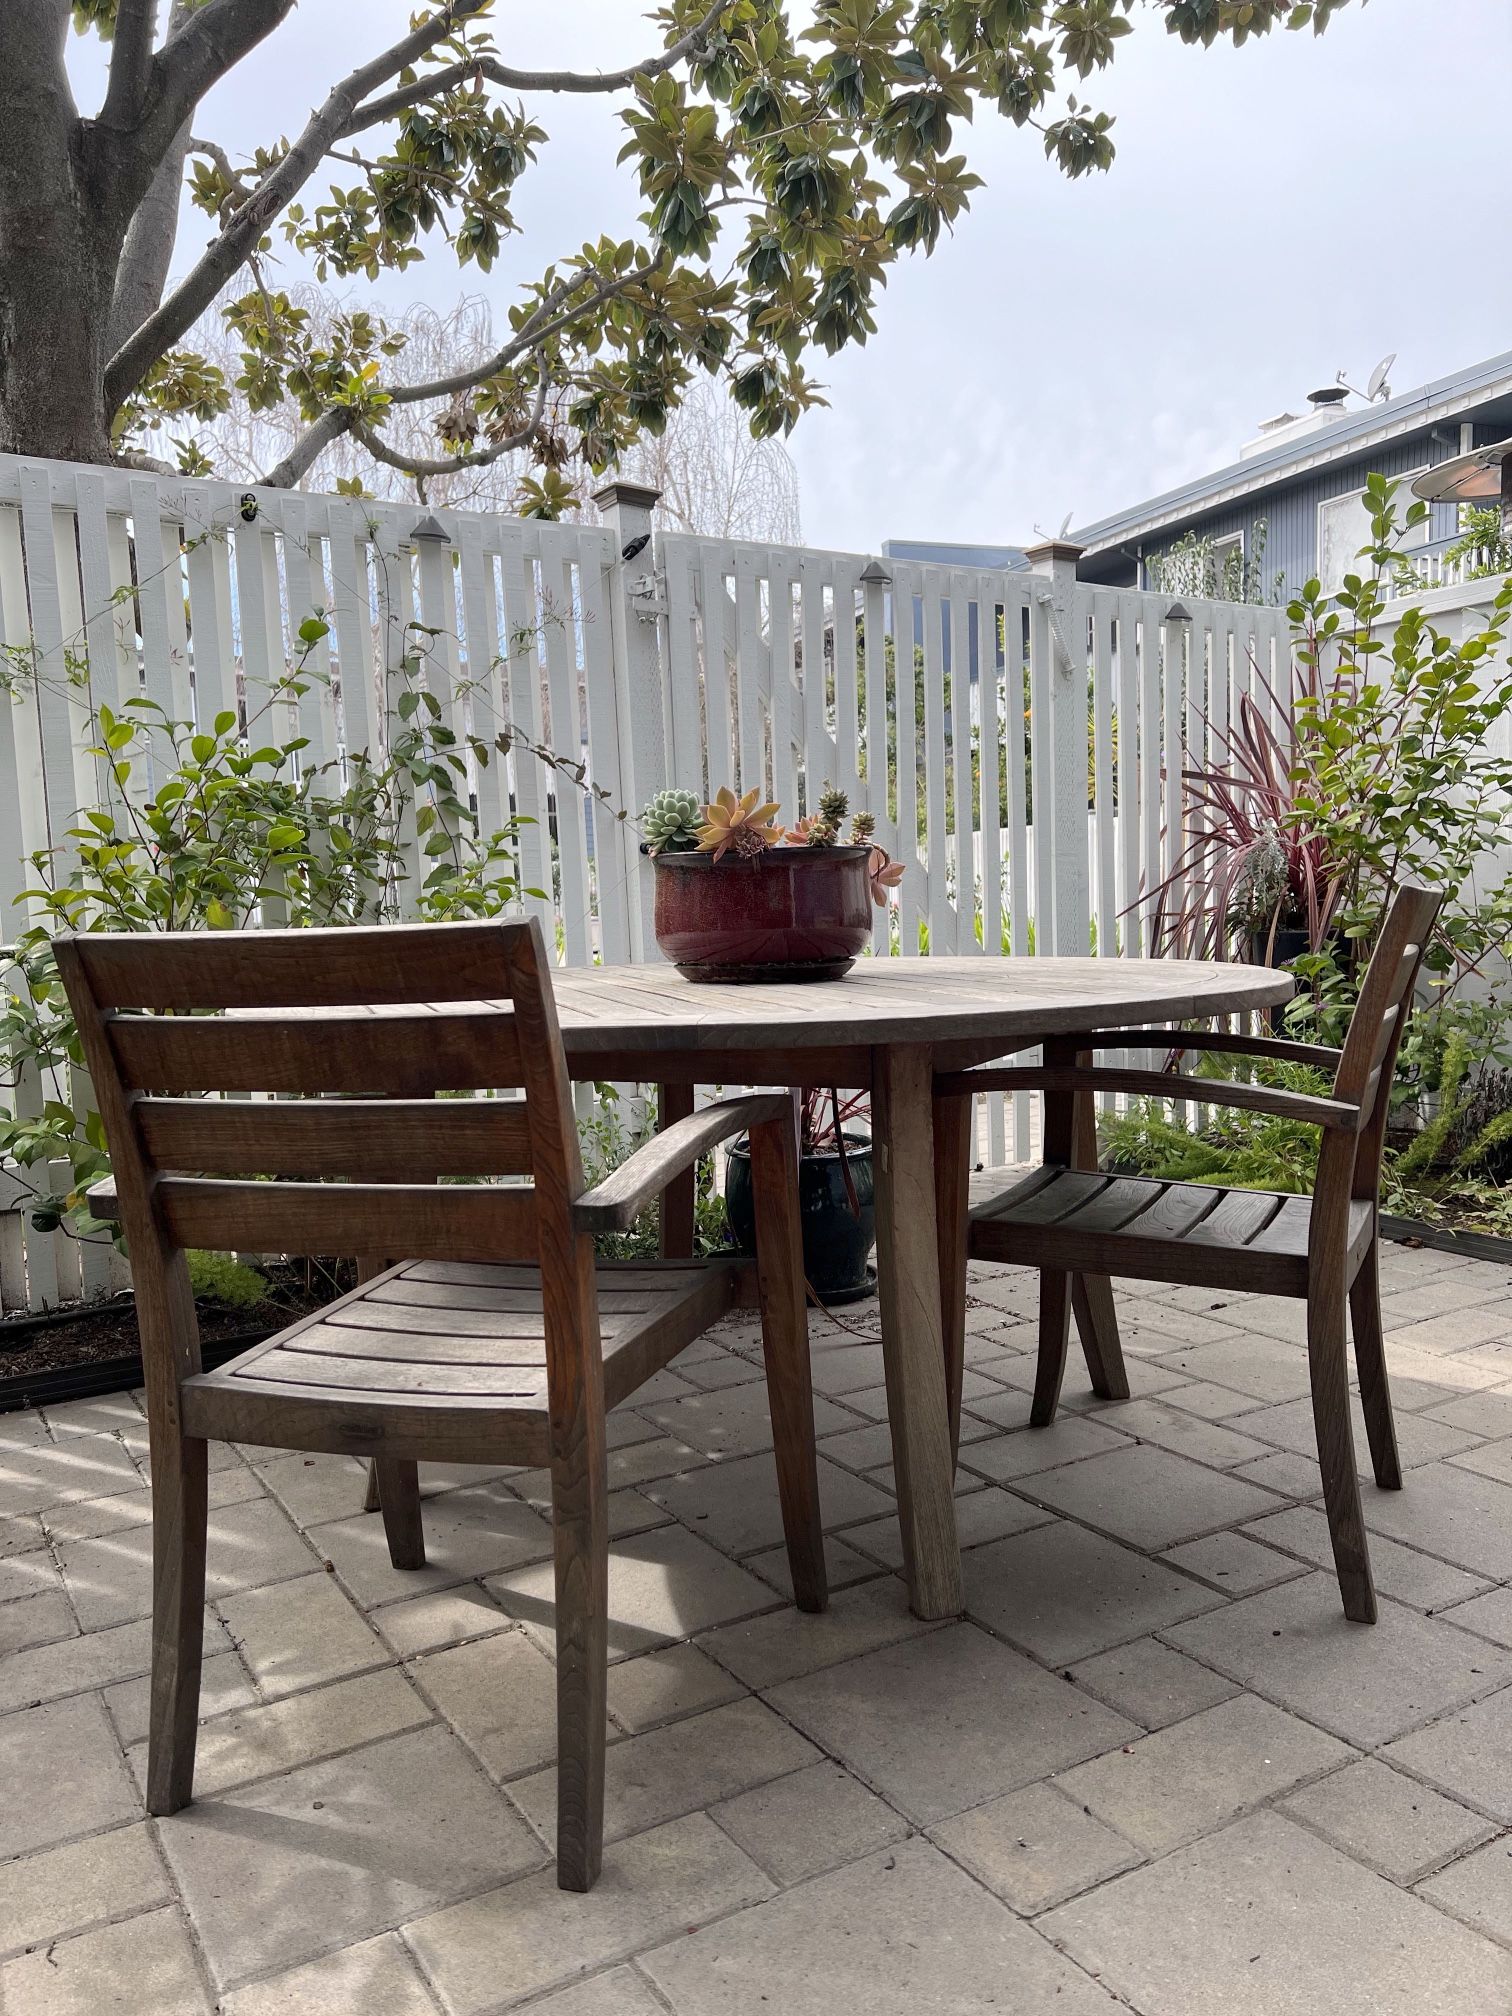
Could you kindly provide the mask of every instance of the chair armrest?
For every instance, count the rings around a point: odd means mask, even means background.
[[[1030,1067],[1006,1070],[990,1067],[937,1077],[934,1090],[937,1097],[960,1096],[976,1092],[1012,1091],[1125,1093],[1174,1101],[1256,1111],[1358,1135],[1364,1124],[1363,1109],[1356,1103],[1219,1079],[1215,1080],[1151,1071],[1073,1067]]]
[[[119,1199],[114,1174],[99,1179],[87,1188],[83,1196],[93,1217],[103,1222],[120,1223]]]
[[[596,1233],[629,1229],[642,1209],[676,1177],[717,1143],[754,1126],[778,1120],[792,1112],[792,1094],[783,1091],[718,1101],[673,1124],[637,1149],[622,1165],[579,1197],[572,1208],[579,1232]]]
[[[1343,1054],[1340,1049],[1283,1039],[1235,1033],[1166,1029],[1099,1032],[1078,1041],[1078,1047],[1094,1050],[1112,1048],[1179,1050],[1251,1057],[1303,1064],[1327,1072],[1335,1071]]]

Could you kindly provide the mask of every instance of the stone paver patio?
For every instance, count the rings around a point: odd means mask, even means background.
[[[480,2015],[527,2006],[551,2016],[804,2016],[845,2007],[870,2016],[1212,2016],[1508,2016],[1512,2009],[1512,1271],[1398,1246],[1382,1259],[1407,1490],[1366,1494],[1383,1614],[1374,1632],[1342,1620],[1318,1501],[1300,1307],[1121,1283],[1133,1402],[1094,1403],[1074,1362],[1057,1426],[1028,1432],[1035,1286],[1019,1271],[974,1270],[959,1497],[966,1616],[928,1627],[910,1617],[902,1591],[874,1304],[813,1327],[832,1609],[817,1620],[788,1608],[755,1325],[745,1317],[694,1347],[613,1420],[613,1654],[605,1875],[587,1898],[558,1892],[549,1856],[554,1817],[550,1538],[540,1474],[427,1473],[427,1570],[394,1572],[352,1461],[213,1449],[211,1582],[197,1804],[167,1822],[142,1818],[149,1586],[145,1422],[127,1396],[0,1419],[0,2009],[10,2016]]]

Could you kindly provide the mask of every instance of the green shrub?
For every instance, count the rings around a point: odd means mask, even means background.
[[[232,1309],[252,1309],[268,1298],[269,1282],[261,1272],[226,1253],[192,1250],[186,1256],[190,1281],[196,1299]]]

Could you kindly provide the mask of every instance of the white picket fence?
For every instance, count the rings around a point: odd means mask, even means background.
[[[226,708],[249,714],[302,657],[313,675],[278,725],[310,741],[300,761],[341,766],[391,743],[400,695],[423,683],[460,737],[519,736],[507,759],[471,768],[468,787],[484,834],[519,816],[522,881],[567,962],[652,959],[650,875],[634,824],[615,816],[669,783],[701,792],[760,784],[796,819],[830,780],[876,818],[879,840],[907,870],[894,908],[878,915],[875,953],[1146,951],[1142,898],[1169,872],[1180,845],[1179,770],[1215,750],[1243,693],[1286,694],[1290,644],[1284,612],[1080,585],[1067,548],[1041,548],[1035,573],[969,569],[651,532],[649,492],[611,485],[600,527],[558,525],[0,457],[0,639],[9,694],[0,723],[0,938],[25,928],[31,855],[65,846],[69,829],[104,798],[93,710],[145,694],[176,720],[206,724]],[[28,1171],[0,1174],[0,1303],[36,1309],[114,1279],[109,1254],[27,1223]],[[989,1152],[1027,1152],[1029,1105],[989,1116]],[[395,907],[411,910],[424,869],[411,824]],[[582,785],[525,751],[528,742],[586,766]],[[50,1089],[21,1076],[13,1110],[35,1112]],[[312,614],[329,627],[312,647],[298,633]]]

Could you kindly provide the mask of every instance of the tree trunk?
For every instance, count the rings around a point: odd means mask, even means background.
[[[94,243],[90,223],[71,188],[65,194],[39,192],[35,201],[0,200],[0,262],[6,277],[0,292],[0,451],[100,463],[110,458],[110,437],[103,395],[104,354],[113,287],[115,257]]]
[[[0,422],[0,450],[76,460],[104,461],[111,451],[102,384],[109,313],[126,219],[92,167],[86,126],[77,118],[62,57],[70,12],[63,0],[6,0],[5,61],[0,66]]]

